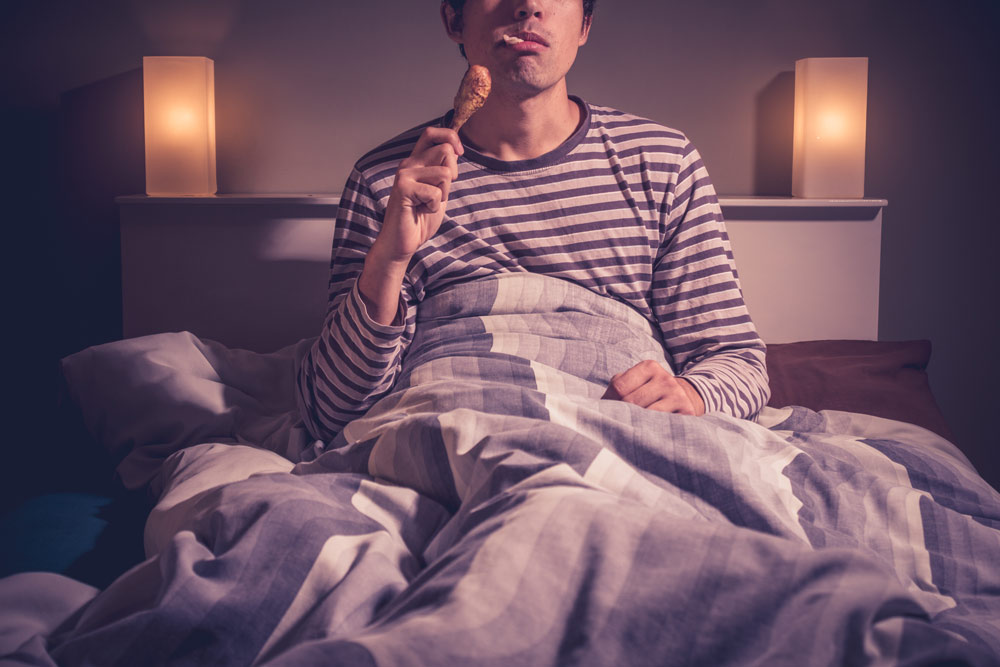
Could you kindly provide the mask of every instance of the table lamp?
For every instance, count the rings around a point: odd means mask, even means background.
[[[796,60],[795,75],[792,192],[794,197],[815,198],[864,198],[868,58],[852,58],[809,58]]]
[[[146,194],[160,196],[193,195],[211,195],[217,192],[216,171],[214,86],[214,62],[206,57],[171,57],[143,57],[143,68]]]

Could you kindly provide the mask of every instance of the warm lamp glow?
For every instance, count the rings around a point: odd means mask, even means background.
[[[150,195],[208,195],[217,192],[216,171],[214,89],[214,62],[205,57],[143,57],[143,74],[145,137],[146,191]]]
[[[792,194],[797,197],[826,198],[863,198],[866,134],[868,58],[810,58],[796,61],[794,121]]]
[[[178,107],[169,111],[166,117],[165,127],[176,137],[183,137],[192,135],[197,130],[195,125],[196,121],[195,112],[190,108]]]
[[[848,124],[843,113],[835,111],[829,111],[821,116],[818,120],[818,124],[816,140],[821,141],[844,141],[848,128]]]

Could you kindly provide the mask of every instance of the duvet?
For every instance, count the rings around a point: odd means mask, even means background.
[[[85,351],[67,367],[85,418],[99,439],[121,458],[121,478],[132,486],[148,485],[159,500],[145,527],[147,559],[101,591],[55,574],[27,573],[0,581],[0,655],[34,664],[629,665],[999,664],[1000,658],[1000,498],[952,444],[917,426],[845,412],[765,408],[756,423],[715,413],[695,417],[652,412],[601,397],[611,375],[649,358],[669,366],[652,327],[629,307],[567,282],[529,274],[511,274],[457,285],[427,298],[419,309],[417,331],[394,389],[329,443],[310,440],[292,399],[295,367],[310,340],[266,356],[232,349],[182,333],[127,340]],[[101,391],[79,387],[99,359],[104,371]]]

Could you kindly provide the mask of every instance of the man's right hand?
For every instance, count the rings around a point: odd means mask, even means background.
[[[457,133],[449,128],[428,127],[422,133],[409,157],[401,161],[390,195],[382,227],[366,258],[358,286],[369,313],[376,321],[386,325],[392,323],[397,315],[400,291],[407,266],[413,254],[436,233],[443,219],[452,181],[458,177],[457,159],[464,151]]]
[[[380,254],[390,261],[408,261],[424,242],[434,235],[442,222],[452,181],[458,177],[457,157],[465,151],[456,132],[447,128],[429,127],[423,131],[410,156],[400,163],[389,199],[384,221],[375,244]]]

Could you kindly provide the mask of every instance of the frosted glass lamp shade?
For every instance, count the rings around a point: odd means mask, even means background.
[[[808,58],[796,61],[794,109],[792,194],[797,197],[820,198],[864,198],[868,65],[868,58]]]
[[[216,171],[214,81],[214,61],[204,57],[143,57],[143,70],[146,190],[149,195],[209,195],[217,192]]]

